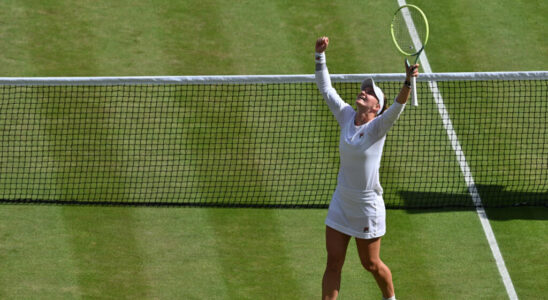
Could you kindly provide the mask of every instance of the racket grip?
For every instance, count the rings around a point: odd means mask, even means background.
[[[416,77],[412,77],[411,80],[412,97],[412,101],[411,102],[412,106],[418,106],[417,96],[416,85]]]

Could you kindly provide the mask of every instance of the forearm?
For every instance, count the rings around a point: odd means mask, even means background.
[[[411,92],[411,87],[408,85],[406,84],[410,82],[410,78],[406,78],[406,83],[403,83],[403,85],[397,97],[396,98],[396,102],[400,103],[401,104],[406,104],[406,102],[407,102]]]
[[[407,60],[406,61],[405,67],[406,71],[406,77],[402,87],[395,101],[401,104],[405,104],[407,101],[410,95],[411,91],[411,78],[416,78],[419,74],[418,69],[419,65],[418,64],[410,65],[409,64]]]
[[[344,111],[347,107],[351,107],[345,102],[344,102],[337,92],[332,86],[330,76],[326,64],[325,53],[323,52],[321,53],[316,53],[315,58],[316,68],[315,74],[315,78],[317,86],[325,101],[330,110],[340,124],[344,121]]]
[[[332,87],[330,78],[328,70],[326,64],[325,52],[321,53],[315,53],[315,80],[318,88],[321,93],[325,96],[329,91]]]
[[[381,115],[375,119],[373,125],[377,134],[378,139],[379,138],[387,134],[389,130],[395,123],[403,111],[406,105],[396,101]]]

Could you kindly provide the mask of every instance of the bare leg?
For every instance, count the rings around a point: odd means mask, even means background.
[[[384,264],[380,258],[381,237],[373,239],[360,239],[356,238],[356,242],[361,262],[365,269],[372,273],[385,299],[394,296],[394,288],[390,269]]]
[[[327,259],[327,263],[322,282],[322,299],[326,300],[329,299],[336,299],[340,289],[341,273],[345,258],[350,238],[349,236],[326,226],[326,239]]]

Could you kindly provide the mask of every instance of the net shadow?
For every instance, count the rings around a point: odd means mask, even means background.
[[[478,184],[476,188],[482,201],[484,207],[488,208],[488,212],[494,212],[492,215],[488,213],[489,219],[501,220],[522,219],[548,220],[548,192],[517,191],[513,191],[501,185],[494,185]],[[402,208],[413,214],[421,213],[442,212],[465,210],[474,210],[474,205],[471,196],[467,191],[462,193],[425,192],[407,191],[403,190],[398,193],[402,199],[404,203]],[[437,207],[422,205],[423,203],[440,203]]]

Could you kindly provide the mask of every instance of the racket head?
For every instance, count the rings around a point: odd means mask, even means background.
[[[391,25],[391,33],[393,41],[399,52],[406,56],[418,56],[427,43],[429,35],[429,25],[425,14],[420,8],[414,5],[408,4],[398,8],[394,14]]]

